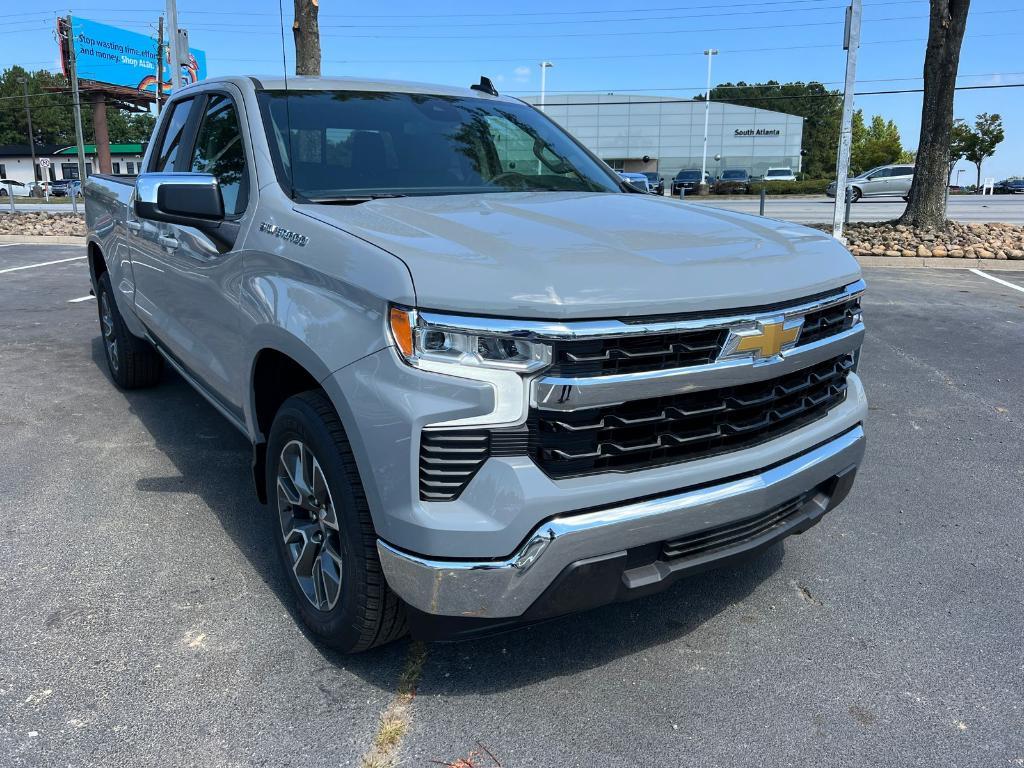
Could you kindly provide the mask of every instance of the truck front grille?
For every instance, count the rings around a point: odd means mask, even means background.
[[[805,317],[803,327],[798,341],[800,345],[811,343],[850,329],[854,326],[856,316],[860,311],[860,298],[856,297],[848,301],[808,313]]]
[[[610,375],[640,371],[656,371],[712,363],[717,356],[728,333],[724,328],[710,330],[684,331],[656,334],[557,341],[553,346],[553,364],[550,375],[570,377]]]
[[[816,420],[845,399],[848,373],[854,366],[854,356],[846,354],[814,366],[766,381],[693,393],[635,401],[568,412],[534,409],[530,418],[530,451],[536,463],[551,477],[559,478],[611,471],[628,471],[710,456],[762,443]]]

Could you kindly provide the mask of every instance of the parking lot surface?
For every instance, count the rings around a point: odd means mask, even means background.
[[[1024,292],[961,270],[869,269],[868,335],[861,367],[871,401],[868,455],[850,498],[815,528],[743,564],[693,578],[660,595],[472,643],[429,645],[398,764],[419,767],[473,756],[474,766],[534,766],[1024,766],[1024,501]],[[122,394],[107,376],[82,248],[47,246],[0,246],[0,460],[2,597],[0,615],[0,760],[3,766],[359,765],[394,694],[410,645],[407,640],[357,657],[341,657],[318,646],[295,622],[286,583],[278,576],[263,508],[252,493],[248,445],[196,394],[171,372],[157,389]],[[1024,288],[1024,273],[1000,271],[999,278]]]

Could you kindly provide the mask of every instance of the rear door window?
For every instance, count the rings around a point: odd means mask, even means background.
[[[174,170],[174,163],[180,146],[193,102],[193,98],[189,98],[174,102],[171,106],[172,112],[167,120],[158,151],[151,162],[151,171],[156,172],[165,171],[169,172]]]

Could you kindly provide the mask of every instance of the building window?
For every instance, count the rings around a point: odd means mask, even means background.
[[[79,177],[77,163],[61,163],[62,177],[64,179],[78,179]]]
[[[7,177],[6,172],[6,168],[4,164],[0,164],[0,179],[6,179]]]
[[[119,162],[112,162],[112,173],[116,175],[120,175],[121,171]]]
[[[56,172],[55,165],[51,164],[48,169],[48,173],[49,181],[52,182],[56,180]]]
[[[134,162],[128,161],[126,163],[126,171],[127,175],[135,175],[135,166]]]

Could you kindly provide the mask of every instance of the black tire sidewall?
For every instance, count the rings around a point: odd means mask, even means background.
[[[99,321],[104,354],[110,374],[114,381],[122,387],[126,386],[125,373],[125,355],[128,351],[129,345],[128,332],[119,313],[108,272],[104,272],[97,280],[97,304]],[[103,334],[103,300],[105,294],[110,306],[113,326],[119,352],[119,362],[116,371],[111,362],[105,336]]]
[[[320,415],[302,396],[291,398],[282,405],[272,425],[267,448],[267,495],[270,512],[271,532],[276,542],[275,546],[298,609],[308,626],[341,650],[354,647],[360,639],[360,627],[366,604],[366,567],[361,540],[362,532],[357,510],[357,494],[361,496],[363,490],[354,488],[350,481],[334,438]],[[293,439],[301,440],[313,453],[320,465],[329,488],[339,524],[342,561],[342,594],[334,608],[329,611],[321,611],[310,603],[295,578],[290,557],[283,540],[277,503],[276,479],[281,449]]]

